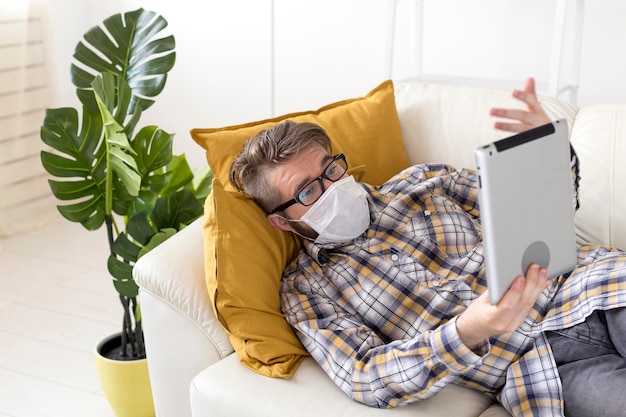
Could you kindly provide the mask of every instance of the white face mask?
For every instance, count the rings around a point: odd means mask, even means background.
[[[314,242],[321,244],[336,242],[347,242],[363,234],[370,224],[369,206],[367,200],[367,192],[357,183],[351,175],[332,184],[301,218],[300,220],[312,228],[318,235]]]

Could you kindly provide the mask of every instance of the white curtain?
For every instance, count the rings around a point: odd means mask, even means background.
[[[44,146],[38,136],[46,108],[53,107],[56,101],[56,89],[54,85],[54,51],[48,15],[47,0],[0,0],[0,237],[12,235],[41,226],[57,214],[55,206],[56,202],[47,183],[48,176],[41,164],[40,153]]]

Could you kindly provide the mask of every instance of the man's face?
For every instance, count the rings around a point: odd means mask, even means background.
[[[269,175],[269,179],[279,193],[281,202],[286,202],[290,200],[306,185],[321,175],[326,167],[334,159],[320,144],[311,144],[291,160],[274,168]],[[281,218],[279,214],[269,214],[268,219],[272,225],[283,230],[296,232],[302,235],[315,239],[318,234],[307,225],[300,222],[289,222]],[[300,219],[311,207],[296,203],[286,209],[282,216],[291,219]],[[333,183],[327,179],[324,179],[324,186],[326,190]]]

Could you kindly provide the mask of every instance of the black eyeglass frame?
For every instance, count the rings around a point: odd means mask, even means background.
[[[301,204],[304,206],[309,206],[315,203],[321,196],[326,190],[324,186],[323,180],[327,179],[332,182],[338,181],[347,172],[348,168],[348,164],[345,156],[342,152],[332,157],[333,158],[326,167],[325,167],[321,175],[309,182],[304,186],[297,192],[295,197],[287,202],[280,205],[270,212],[270,214],[285,210],[293,205],[297,203]],[[322,190],[322,194],[314,201],[308,204],[302,202],[299,197],[300,193],[316,181],[319,182]],[[334,180],[328,177],[326,173],[330,166],[339,160],[342,160],[345,165],[345,170],[340,177]]]

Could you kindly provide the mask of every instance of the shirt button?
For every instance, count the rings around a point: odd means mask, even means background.
[[[398,261],[399,257],[397,254],[392,254],[391,257],[392,261]]]
[[[432,213],[428,210],[425,210],[424,213],[425,216],[430,216],[431,214]]]

